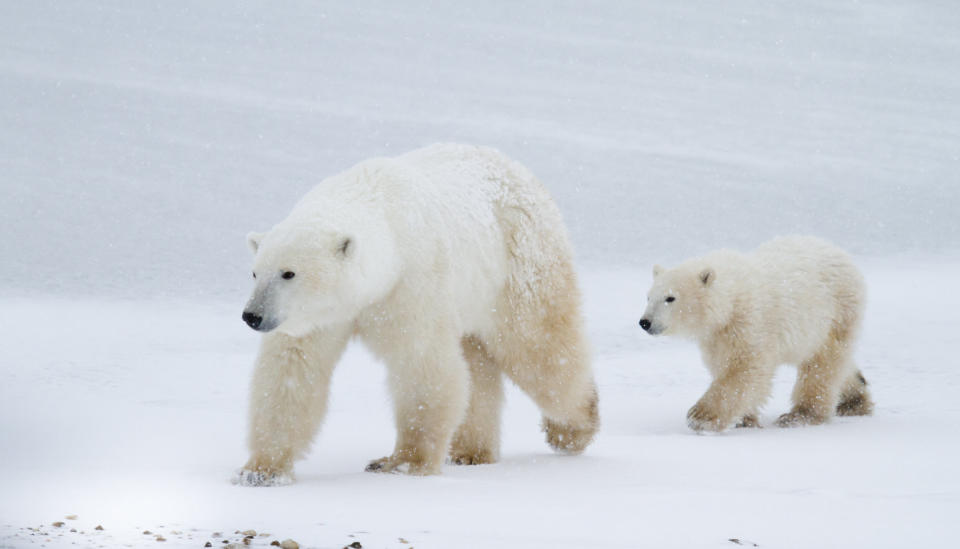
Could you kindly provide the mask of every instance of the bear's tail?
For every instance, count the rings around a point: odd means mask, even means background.
[[[874,406],[869,394],[867,387],[867,381],[859,370],[852,374],[844,384],[839,403],[836,409],[837,416],[863,416],[872,414]]]

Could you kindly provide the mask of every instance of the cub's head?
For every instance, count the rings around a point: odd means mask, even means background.
[[[666,270],[658,265],[653,268],[653,284],[648,294],[648,305],[639,325],[651,335],[663,334],[696,337],[714,327],[721,319],[722,313],[717,306],[716,271],[703,261],[691,261],[672,269]]]
[[[396,262],[392,239],[384,224],[369,218],[352,224],[315,220],[286,220],[266,233],[250,233],[246,239],[254,255],[253,269],[254,289],[241,317],[253,329],[263,332],[275,330],[297,337],[333,324],[352,321],[363,308],[384,297],[395,283]]]

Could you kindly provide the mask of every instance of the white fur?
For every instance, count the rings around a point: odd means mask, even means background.
[[[715,383],[689,415],[692,428],[719,430],[738,420],[753,418],[768,396],[775,368],[783,363],[800,366],[794,398],[794,417],[781,419],[781,423],[818,423],[831,416],[843,393],[867,398],[854,377],[859,375],[850,357],[863,312],[866,293],[861,275],[846,254],[829,243],[812,237],[784,237],[766,243],[748,255],[726,249],[687,261],[671,270],[654,267],[654,279],[643,320],[650,322],[649,333],[682,335],[697,340]]]
[[[579,302],[566,234],[558,210],[543,187],[526,169],[492,149],[455,145],[436,145],[397,157],[370,159],[322,182],[298,203],[288,217],[264,235],[249,235],[257,284],[246,310],[261,316],[267,329],[252,388],[250,447],[253,455],[244,474],[258,470],[261,485],[290,472],[292,460],[303,456],[323,416],[330,375],[349,337],[358,336],[386,362],[395,405],[398,435],[394,454],[370,465],[377,469],[437,473],[456,429],[468,417],[456,444],[467,462],[489,461],[497,457],[501,373],[506,373],[540,401],[549,430],[574,429],[581,439],[560,449],[582,450],[595,430],[595,391],[580,327]],[[291,376],[300,382],[292,387],[278,379]],[[548,341],[555,331],[565,341]],[[284,280],[285,271],[296,275]]]

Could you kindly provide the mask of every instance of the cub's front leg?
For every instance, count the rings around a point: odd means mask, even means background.
[[[727,429],[730,425],[758,409],[766,399],[770,392],[772,377],[766,370],[752,365],[748,365],[730,369],[714,380],[708,390],[688,412],[687,421],[689,427],[698,432],[706,431],[717,432]]]
[[[248,486],[270,486],[288,484],[293,481],[293,462],[305,455],[317,432],[326,412],[331,374],[349,339],[350,331],[345,326],[332,329],[325,329],[297,339],[277,332],[264,334],[251,385],[248,440],[251,457],[234,479],[233,483]]]

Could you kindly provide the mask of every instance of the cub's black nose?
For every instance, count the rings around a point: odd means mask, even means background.
[[[260,325],[262,321],[262,316],[257,315],[253,313],[244,311],[242,315],[243,321],[253,329],[257,329]]]
[[[648,319],[644,318],[639,321],[640,328],[648,332],[651,326],[651,322]]]

